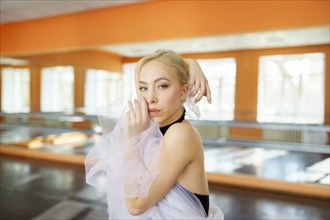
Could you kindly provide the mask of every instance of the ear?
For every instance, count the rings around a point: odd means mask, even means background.
[[[188,84],[184,84],[186,85],[183,85],[181,93],[181,100],[185,100],[188,94],[189,89],[189,85]]]

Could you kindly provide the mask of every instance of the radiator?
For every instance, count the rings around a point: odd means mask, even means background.
[[[218,139],[216,138],[227,136],[228,131],[227,127],[221,127],[213,125],[195,125],[196,128],[199,132],[202,138],[213,138]]]
[[[269,140],[279,141],[296,142],[301,142],[303,139],[303,134],[301,131],[291,130],[263,130],[262,133],[262,139]]]

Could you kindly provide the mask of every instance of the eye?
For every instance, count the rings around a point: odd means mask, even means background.
[[[165,89],[169,87],[169,86],[165,84],[162,84],[158,86],[158,88],[163,89]]]
[[[139,89],[141,91],[146,91],[147,89],[147,87],[140,86]]]

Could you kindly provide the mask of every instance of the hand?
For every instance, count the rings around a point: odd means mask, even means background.
[[[211,97],[211,93],[207,78],[205,76],[200,66],[196,60],[192,59],[185,59],[185,63],[188,65],[189,75],[190,77],[189,82],[190,86],[193,86],[192,95],[195,96],[195,102],[198,103],[204,95],[207,99],[208,103],[211,104],[212,102]]]
[[[128,128],[127,132],[129,137],[133,137],[137,135],[146,129],[150,126],[150,119],[149,117],[147,104],[144,98],[139,96],[138,100],[134,99],[134,107],[132,101],[129,101],[128,105],[129,109],[129,110],[126,115],[128,124]]]

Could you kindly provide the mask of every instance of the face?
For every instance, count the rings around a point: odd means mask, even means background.
[[[176,76],[177,73],[169,66],[157,60],[154,60],[149,62],[142,67],[139,75],[137,84],[138,88],[138,94],[145,98],[147,103],[150,117],[154,119],[154,121],[158,122],[159,126],[164,126],[169,124],[175,121],[181,116],[182,112],[182,104],[181,100],[185,98],[188,90],[188,86],[180,84]]]

